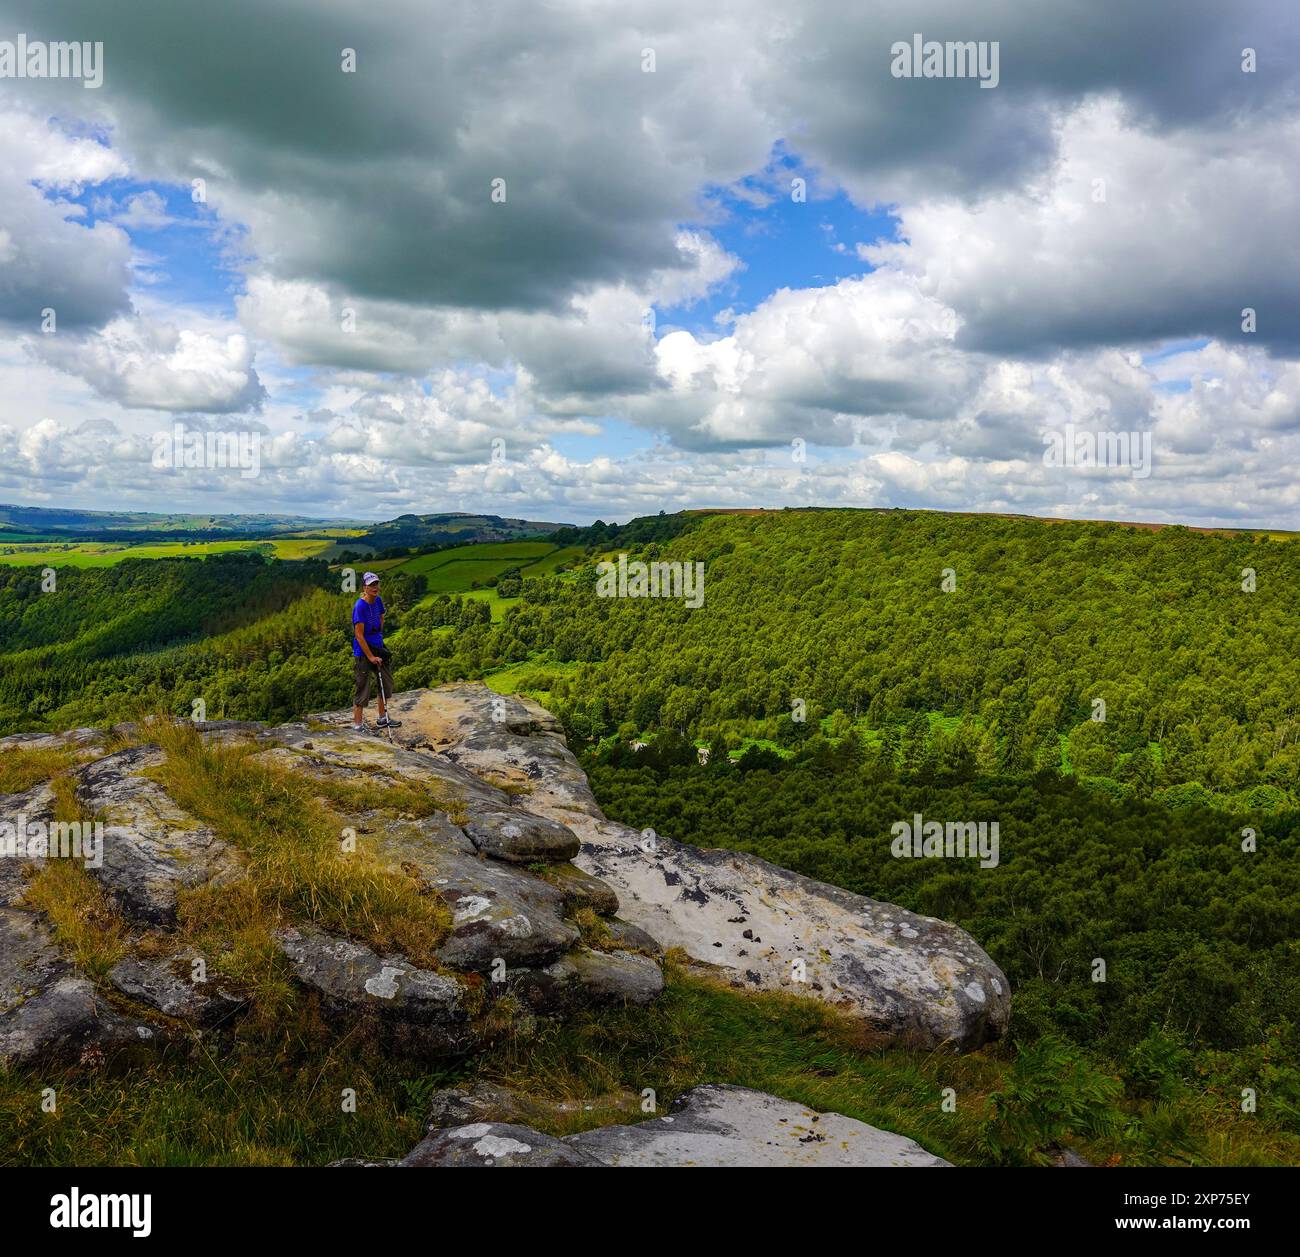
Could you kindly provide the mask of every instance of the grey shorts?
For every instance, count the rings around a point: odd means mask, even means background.
[[[365,707],[369,700],[376,669],[365,656],[354,656],[354,696],[353,705],[357,707]],[[383,694],[390,697],[394,692],[391,672],[388,662],[383,662],[382,667]]]

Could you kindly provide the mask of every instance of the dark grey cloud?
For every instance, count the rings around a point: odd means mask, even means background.
[[[1045,356],[1065,348],[1152,344],[1169,339],[1211,336],[1229,343],[1263,346],[1284,357],[1300,353],[1300,156],[1300,115],[1287,115],[1160,134],[1129,127],[1115,99],[1075,110],[1060,128],[1058,159],[1050,174],[1032,186],[972,204],[950,199],[922,199],[900,211],[906,247],[868,248],[865,256],[916,275],[923,290],[952,308],[962,320],[957,345],[984,353]]]
[[[75,429],[79,399],[49,386],[78,376],[113,416],[150,409],[217,414],[256,406],[280,437],[260,491],[286,502],[327,501],[339,485],[366,484],[388,505],[418,508],[447,481],[472,504],[526,514],[608,513],[611,506],[768,501],[881,501],[1222,519],[1300,501],[1284,480],[1300,444],[1300,286],[1300,23],[1287,0],[924,0],[614,4],[229,0],[219,5],[160,0],[0,0],[0,33],[105,42],[105,86],[0,81],[0,113],[95,124],[134,179],[206,180],[213,209],[247,249],[237,324],[195,332],[196,310],[161,310],[156,320],[122,319],[129,284],[127,238],[111,225],[91,233],[36,185],[39,156],[0,132],[0,259],[0,317],[44,303],[99,334],[37,347],[3,382],[32,387],[10,410],[50,414],[3,440],[53,480],[123,486],[126,457],[97,462],[107,438]],[[763,169],[776,144],[802,157],[822,189],[845,188],[858,203],[896,205],[902,243],[863,252],[877,272],[828,287],[781,289],[713,334],[652,336],[639,322],[647,301],[666,309],[720,281],[734,260],[680,230],[709,215],[700,198]],[[1046,478],[1038,456],[1045,422],[1153,429],[1160,439],[1156,475],[1124,483]],[[930,39],[997,40],[999,85],[892,77],[890,46],[918,32]],[[572,460],[547,446],[594,416],[616,418],[667,438],[649,474],[635,459]],[[1213,335],[1219,340],[1178,367],[1148,367],[1139,352],[1165,340]],[[791,464],[795,440],[837,448],[835,465]],[[303,432],[301,388],[317,388],[321,430]],[[491,437],[512,450],[509,468],[479,466]],[[340,72],[342,48],[357,50],[358,74]],[[1240,332],[1244,306],[1257,309],[1258,333]],[[1241,73],[1242,48],[1256,49],[1258,73]],[[506,204],[488,198],[495,177],[506,179]],[[654,50],[656,73],[642,74],[642,49]],[[304,386],[300,366],[326,367]]]
[[[1300,87],[1300,19],[1289,0],[1145,0],[1054,0],[1046,4],[1028,0],[889,0],[862,6],[812,0],[772,40],[765,88],[796,149],[844,180],[864,199],[888,200],[919,194],[984,195],[1014,186],[1048,164],[1055,150],[1053,126],[1059,113],[1096,94],[1119,94],[1140,125],[1161,131],[1268,115],[1282,107],[1294,107]],[[919,33],[927,39],[998,42],[999,83],[987,91],[969,79],[906,79],[892,76],[890,47]],[[1242,73],[1241,51],[1248,46],[1258,51],[1257,73]]]
[[[1300,39],[1293,6],[1274,0],[1065,1],[898,0],[858,7],[825,0],[798,6],[728,2],[703,7],[682,2],[600,8],[515,2],[486,5],[280,0],[228,0],[217,6],[151,0],[106,6],[97,0],[0,0],[4,24],[48,37],[103,39],[107,81],[97,93],[67,84],[26,85],[59,106],[98,110],[119,125],[118,141],[139,169],[182,179],[207,177],[214,204],[249,228],[260,263],[280,278],[312,280],[361,297],[436,306],[564,310],[572,293],[691,264],[676,245],[675,227],[698,216],[700,192],[760,169],[774,142],[783,140],[864,201],[947,194],[975,196],[1015,187],[1051,163],[1059,112],[1098,92],[1117,92],[1142,126],[1166,130],[1263,115],[1295,99]],[[932,38],[999,41],[1000,84],[986,92],[970,81],[896,79],[889,74],[891,44],[916,32]],[[1259,73],[1241,74],[1240,49],[1258,47]],[[357,49],[358,73],[340,73],[343,47]],[[490,203],[491,180],[506,179],[506,204]],[[654,49],[656,73],[642,73],[642,49]]]
[[[210,201],[228,216],[248,224],[259,260],[279,277],[312,279],[367,298],[479,308],[562,309],[573,292],[692,263],[676,244],[676,224],[696,216],[701,183],[736,179],[764,161],[772,133],[759,105],[740,91],[731,101],[716,101],[717,56],[724,53],[733,28],[679,12],[691,31],[674,34],[672,5],[646,16],[659,34],[639,32],[617,14],[521,3],[486,6],[235,0],[219,5],[181,5],[159,0],[110,7],[87,0],[4,0],[0,15],[33,35],[103,40],[106,84],[93,94],[70,84],[29,84],[30,93],[63,106],[96,110],[119,125],[119,141],[137,169],[177,179],[207,178]],[[641,52],[648,42],[659,46],[656,73],[642,73]],[[340,52],[356,49],[357,73],[342,73]],[[492,203],[493,179],[505,179],[505,203]]]

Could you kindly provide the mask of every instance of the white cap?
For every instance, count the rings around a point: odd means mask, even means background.
[[[376,583],[379,581],[379,577],[375,572],[364,572],[363,579],[363,586],[367,586],[372,583]]]

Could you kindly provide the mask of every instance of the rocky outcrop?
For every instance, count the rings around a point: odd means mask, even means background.
[[[75,972],[61,954],[49,930],[35,914],[9,908],[0,909],[0,1058],[25,1064],[35,1062],[44,1052],[58,1053],[78,1046],[92,1035],[98,1021],[94,986],[87,978]]]
[[[0,754],[9,749],[34,750],[48,750],[102,753],[106,738],[105,732],[100,729],[85,727],[56,733],[20,733],[7,735],[0,739]]]
[[[13,828],[15,844],[20,837],[25,840],[35,827],[43,825],[52,819],[54,807],[53,793],[48,783],[40,783],[21,793],[0,797],[1,814],[0,822]],[[0,855],[0,906],[8,906],[17,902],[22,896],[28,876],[43,863],[43,857],[19,851],[16,846],[13,855]],[[20,827],[25,833],[18,834]]]
[[[137,1019],[116,1011],[101,996],[92,982],[63,957],[50,929],[38,914],[16,908],[0,908],[0,1063],[59,1068],[86,1058],[89,1053],[150,1048],[165,1042],[166,1036],[144,1019]]]
[[[206,740],[251,743],[255,758],[322,782],[322,794],[381,862],[416,881],[422,893],[442,898],[451,920],[445,939],[423,963],[323,929],[309,920],[286,920],[275,935],[287,974],[316,996],[328,1018],[337,1023],[363,1023],[405,1050],[436,1055],[464,1053],[501,1022],[491,1015],[504,1000],[507,1018],[564,1015],[582,1008],[650,1001],[664,986],[654,941],[615,917],[619,900],[610,886],[569,863],[580,843],[567,825],[520,805],[516,795],[448,759],[350,732],[296,724],[270,728],[251,722],[220,721],[198,725]],[[149,727],[122,726],[113,732],[134,744],[105,754],[108,736],[93,730],[4,739],[0,752],[63,749],[75,759],[70,779],[85,820],[103,824],[102,859],[86,861],[86,874],[102,887],[127,937],[125,955],[96,983],[63,956],[49,923],[23,899],[27,882],[43,859],[0,858],[0,1062],[30,1062],[49,1052],[63,1059],[87,1046],[166,1040],[180,1026],[198,1035],[227,1028],[245,1011],[246,997],[175,934],[181,898],[194,889],[247,876],[240,852],[178,806],[155,777],[164,753],[149,742]],[[43,825],[53,820],[54,792],[46,782],[17,795],[0,796],[0,815]],[[394,784],[434,792],[435,811],[415,816],[388,802]],[[359,786],[356,805],[340,803],[324,783]]]
[[[570,1137],[567,1142],[607,1166],[753,1166],[942,1167],[950,1165],[909,1139],[834,1113],[819,1113],[804,1106],[753,1090],[732,1086],[706,1085],[689,1090],[672,1105],[669,1115],[635,1125],[602,1127]]]
[[[734,1086],[708,1085],[693,1088],[677,1099],[667,1115],[636,1124],[604,1126],[558,1139],[520,1124],[488,1120],[434,1129],[398,1165],[405,1167],[806,1167],[934,1168],[951,1166],[910,1139],[834,1113],[824,1113],[760,1092]]]
[[[182,889],[237,876],[240,866],[235,854],[210,829],[183,813],[157,783],[142,773],[163,763],[163,754],[156,746],[143,745],[114,753],[83,766],[76,774],[77,797],[89,817],[103,818],[103,863],[91,870],[127,916],[143,923],[167,925],[175,922],[178,894]]]
[[[473,1167],[523,1167],[544,1168],[567,1167],[599,1167],[603,1163],[565,1140],[556,1138],[526,1127],[500,1123],[477,1123],[438,1131],[430,1135],[397,1164],[406,1168]]]
[[[275,935],[286,974],[316,997],[331,1020],[367,1023],[407,1047],[434,1054],[465,1053],[505,1018],[570,1015],[581,1009],[651,1002],[662,991],[661,952],[674,947],[745,990],[782,990],[826,1001],[860,1017],[893,1041],[964,1050],[999,1035],[1008,1020],[1009,994],[1004,976],[968,935],[953,926],[827,886],[750,856],[693,847],[612,823],[603,816],[553,717],[532,702],[499,696],[479,683],[395,695],[390,704],[405,723],[392,740],[352,733],[348,711],[277,727],[228,720],[198,725],[209,741],[250,743],[255,757],[321,783],[321,794],[376,858],[446,904],[451,926],[421,962],[303,919],[284,919]],[[103,861],[87,868],[120,916],[124,954],[95,981],[62,954],[50,924],[23,899],[26,879],[41,861],[0,860],[0,1061],[24,1061],[99,1045],[166,1041],[173,1033],[218,1033],[242,1015],[246,997],[219,974],[220,958],[200,958],[176,932],[179,904],[188,892],[248,876],[240,851],[173,801],[153,771],[163,760],[146,727],[114,730],[129,746],[108,752],[109,735],[93,730],[0,740],[0,754],[63,748],[76,762],[70,770],[78,804],[104,825]],[[42,784],[0,800],[0,816],[52,820],[54,793]],[[686,1132],[706,1110],[697,1107],[661,1121]],[[476,1142],[451,1140],[444,1155],[479,1156]],[[737,1121],[751,1111],[733,1096],[727,1104]],[[412,787],[427,805],[403,812]],[[639,1149],[658,1126],[636,1126]]]
[[[434,1044],[448,1050],[463,1050],[473,1044],[465,1002],[465,987],[457,977],[420,968],[398,955],[380,955],[362,944],[334,936],[313,927],[290,927],[281,932],[277,940],[292,964],[298,981],[321,994],[327,1012],[342,1021],[371,1016],[412,1046]]]
[[[584,1006],[600,1007],[623,1003],[648,1004],[659,995],[664,984],[658,962],[649,956],[623,951],[604,952],[585,948],[567,954],[545,969],[520,972],[514,976],[514,988],[534,1011],[545,1014],[572,1012]]]
[[[218,979],[195,981],[196,962],[201,962],[206,975],[206,961],[191,949],[186,948],[171,956],[122,959],[109,970],[107,977],[112,987],[126,998],[172,1018],[179,1019],[203,1027],[219,1027],[242,1012],[246,1001],[232,986]]]
[[[480,1080],[467,1088],[458,1087],[439,1090],[431,1098],[426,1125],[430,1133],[438,1129],[486,1122],[531,1127],[540,1126],[557,1119],[570,1119],[581,1114],[613,1123],[623,1119],[634,1120],[641,1114],[642,1096],[630,1090],[622,1089],[585,1098],[553,1099],[523,1092],[496,1082]]]
[[[969,935],[955,926],[810,879],[747,854],[698,848],[609,821],[601,812],[555,718],[531,700],[497,695],[482,684],[461,684],[395,695],[391,705],[403,721],[398,741],[516,790],[528,811],[567,827],[582,841],[574,865],[614,889],[621,918],[666,947],[678,947],[697,962],[715,967],[741,989],[776,990],[817,998],[860,1017],[892,1042],[967,1050],[1002,1035],[1010,1016],[1010,990],[1005,976]],[[348,714],[337,713],[320,719],[342,724]]]

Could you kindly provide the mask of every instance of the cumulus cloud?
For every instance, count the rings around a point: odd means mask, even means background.
[[[74,98],[61,83],[33,85],[32,91],[79,111],[94,110],[129,136],[134,165],[149,175],[182,183],[205,177],[211,205],[246,226],[258,256],[275,278],[311,281],[359,298],[483,309],[564,309],[572,296],[603,284],[642,283],[662,269],[692,270],[694,259],[679,246],[678,225],[697,215],[701,184],[736,180],[763,162],[773,136],[761,101],[739,75],[731,99],[719,97],[718,66],[736,56],[734,41],[748,22],[739,3],[710,18],[680,0],[630,17],[607,4],[540,7],[522,1],[439,13],[413,0],[365,8],[354,3],[232,0],[220,10],[148,1],[110,8],[81,0],[5,0],[4,8],[29,32],[79,29],[106,43],[106,82],[93,101]],[[356,50],[356,74],[341,72],[342,49]],[[657,51],[656,73],[642,73],[642,49]],[[492,197],[497,179],[504,180],[504,199]]]
[[[951,310],[923,294],[909,276],[880,272],[824,288],[778,292],[751,314],[737,318],[729,335],[704,342],[684,330],[666,335],[656,345],[660,372],[670,385],[669,409],[651,398],[657,413],[673,415],[668,429],[679,444],[702,447],[787,443],[796,436],[822,444],[848,444],[854,439],[853,419],[887,420],[902,416],[937,420],[973,382],[972,365],[952,347],[958,324]]]
[[[94,0],[3,0],[18,29],[82,31],[111,50],[104,87],[89,102],[77,83],[31,85],[61,104],[99,111],[123,128],[140,169],[179,181],[207,177],[213,204],[250,229],[253,247],[277,278],[308,280],[364,298],[483,309],[563,309],[574,294],[602,284],[641,284],[657,270],[691,268],[679,245],[678,225],[698,215],[702,190],[727,185],[760,168],[775,142],[784,139],[865,203],[946,192],[966,196],[1021,183],[1054,158],[1056,116],[1103,92],[1118,94],[1142,127],[1163,132],[1259,115],[1295,93],[1300,32],[1274,0],[1198,0],[1145,4],[1108,0],[1063,9],[1031,0],[992,0],[974,12],[964,0],[894,0],[853,9],[831,0],[791,6],[728,1],[703,7],[678,0],[633,10],[600,1],[539,7],[524,0],[440,12],[414,0],[365,8],[350,0],[230,0],[218,8],[148,0],[108,8]],[[889,47],[916,32],[935,38],[998,40],[1003,74],[995,92],[968,81],[894,78]],[[1250,40],[1259,48],[1259,72],[1243,75],[1239,50]],[[356,74],[341,72],[343,48],[356,51]],[[505,179],[505,201],[490,198],[494,179]]]
[[[195,476],[193,492],[330,513],[360,495],[371,514],[452,506],[577,519],[697,505],[913,505],[1094,515],[1282,522],[1297,500],[1284,470],[1300,449],[1300,162],[1300,27],[1276,0],[1101,0],[1066,7],[1033,0],[890,0],[854,9],[834,1],[624,7],[604,0],[434,8],[416,0],[230,0],[219,8],[149,0],[0,0],[7,25],[35,36],[105,40],[105,86],[93,93],[63,82],[0,82],[0,318],[32,333],[41,307],[57,307],[60,334],[30,338],[25,375],[0,351],[0,452],[47,483],[129,497],[151,483],[136,457],[156,411],[264,426],[263,474],[253,485]],[[820,190],[896,214],[897,238],[859,246],[862,274],[813,288],[809,266],[743,302],[735,293],[747,257],[718,244],[734,204],[758,220],[781,190],[752,182],[778,152],[794,154]],[[134,274],[169,295],[144,301],[132,284],[130,231],[162,233],[190,221],[154,188],[202,179],[236,284],[186,303],[170,257]],[[1064,426],[1149,433],[1157,455],[1149,479],[1043,465],[1042,431]],[[891,44],[923,37],[999,41],[1000,84],[891,76]],[[715,297],[732,306],[656,334],[646,313]],[[77,202],[87,187],[102,188],[98,223]],[[1244,47],[1257,50],[1257,72],[1241,72]],[[342,49],[355,49],[357,73],[341,72]],[[1242,332],[1243,308],[1256,310],[1257,331]]]
[[[81,377],[100,397],[116,401],[129,408],[191,412],[224,413],[258,408],[265,392],[253,366],[253,351],[246,337],[236,331],[222,336],[138,318],[121,318],[93,334],[40,336],[28,342],[33,352],[45,363]]]
[[[126,235],[114,226],[101,223],[89,227],[81,220],[84,211],[67,196],[125,173],[125,162],[108,147],[90,138],[71,136],[50,122],[17,109],[6,109],[0,100],[0,323],[32,331],[39,329],[51,309],[55,326],[70,329],[96,325],[128,308],[130,248]]]
[[[701,298],[732,274],[738,262],[704,232],[681,231],[677,239],[680,254],[692,261],[688,269],[663,269],[648,276],[644,287],[605,286],[571,297],[565,309],[554,311],[483,311],[366,300],[309,282],[278,280],[268,274],[253,274],[237,304],[241,320],[254,334],[272,343],[287,362],[373,371],[419,374],[447,361],[473,361],[495,370],[521,369],[530,375],[552,411],[584,410],[584,399],[647,389],[655,384],[655,348],[652,309]]]
[[[962,318],[961,344],[972,349],[1027,353],[1065,346],[1147,342],[1195,335],[1242,338],[1243,309],[1256,310],[1256,339],[1286,353],[1300,351],[1300,169],[1300,116],[1158,135],[1131,124],[1119,98],[1096,99],[1059,120],[1057,158],[1040,179],[969,203],[953,198],[923,200],[900,209],[902,242],[864,247],[861,254],[872,264],[896,267],[916,276],[923,290],[953,308]]]
[[[1119,95],[1136,124],[1155,133],[1219,125],[1229,119],[1265,117],[1280,104],[1292,105],[1300,62],[1300,33],[1284,5],[1270,0],[1246,0],[1228,7],[1214,0],[1133,4],[1125,0],[1091,0],[1086,4],[1044,4],[1029,0],[890,0],[848,8],[834,0],[808,0],[794,16],[774,24],[776,54],[763,62],[764,93],[774,114],[791,122],[786,136],[809,161],[833,174],[861,200],[902,202],[939,195],[978,199],[1030,181],[1055,158],[1057,118],[1098,95]],[[940,41],[998,41],[1000,80],[995,90],[983,90],[971,79],[897,78],[890,73],[891,45],[917,35]],[[1241,73],[1241,50],[1255,46],[1260,66],[1254,76]]]

